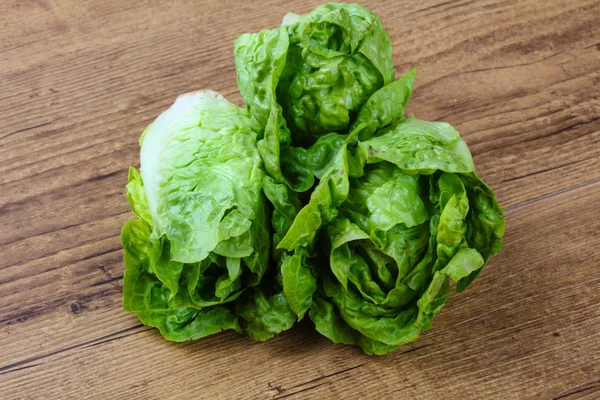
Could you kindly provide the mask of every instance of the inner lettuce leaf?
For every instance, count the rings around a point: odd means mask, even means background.
[[[361,5],[331,3],[320,6],[307,15],[286,15],[282,27],[240,36],[235,43],[235,53],[237,82],[252,119],[252,125],[259,134],[258,146],[267,173],[279,183],[283,183],[300,192],[310,189],[314,183],[314,173],[311,154],[307,149],[321,137],[333,132],[347,134],[367,102],[377,91],[394,82],[394,73],[390,40],[378,16]],[[375,101],[363,111],[361,119],[388,124],[395,118],[402,116],[403,104],[396,90],[391,90],[392,96],[384,95],[387,101]],[[383,105],[390,110],[378,112],[373,107],[375,103]]]
[[[130,168],[127,198],[139,219],[127,223],[123,228],[122,239],[125,252],[124,298],[123,303],[125,310],[135,312],[143,323],[157,327],[167,339],[180,341],[202,337],[225,329],[244,330],[256,340],[265,340],[290,327],[296,319],[273,275],[275,271],[267,273],[271,248],[269,223],[270,211],[263,192],[264,169],[256,145],[256,134],[250,127],[250,118],[246,111],[232,104],[214,92],[197,92],[182,96],[150,125],[141,138],[141,174],[134,168]]]

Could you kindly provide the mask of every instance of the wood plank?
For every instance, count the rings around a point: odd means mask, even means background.
[[[596,388],[600,374],[600,278],[597,273],[600,251],[596,245],[600,228],[595,205],[600,199],[600,182],[516,208],[507,213],[508,231],[504,250],[466,293],[452,296],[431,330],[423,334],[418,341],[384,357],[367,357],[351,346],[334,346],[314,332],[309,323],[305,323],[269,342],[255,343],[239,335],[227,333],[199,341],[176,344],[164,341],[154,329],[138,328],[41,358],[2,372],[0,380],[9,397],[35,398],[41,389],[50,398],[74,397],[161,398],[167,392],[174,398],[247,398],[251,399],[314,398],[407,398],[426,399],[441,395],[447,398],[550,398],[577,392],[590,395]]]
[[[123,195],[127,167],[138,163],[137,140],[142,129],[180,93],[200,88],[212,87],[241,105],[234,79],[232,41],[239,33],[276,26],[285,11],[306,12],[319,4],[316,0],[293,6],[279,0],[263,1],[259,7],[234,1],[185,1],[166,7],[164,2],[142,1],[132,4],[114,1],[38,0],[34,2],[10,0],[0,4],[0,206],[0,367],[28,368],[37,362],[21,362],[50,354],[60,358],[75,349],[138,332],[140,337],[156,335],[139,326],[138,320],[120,309],[122,266],[119,233],[123,222],[131,217]],[[409,110],[421,118],[446,120],[458,126],[472,150],[479,173],[494,187],[502,204],[508,208],[600,179],[600,4],[596,1],[430,1],[407,3],[391,1],[364,2],[380,15],[391,35],[398,75],[414,65],[420,68],[415,95]],[[302,333],[289,333],[277,340],[289,347],[293,341],[309,348],[316,339],[321,353],[334,352],[339,357],[350,354],[319,339],[308,328]],[[236,336],[226,336],[240,351],[250,344]],[[482,288],[497,285],[484,274],[478,283]],[[325,375],[337,371],[333,362],[317,372]],[[258,352],[278,351],[260,344]],[[151,349],[165,345],[156,338]],[[319,380],[323,390],[332,385]],[[124,340],[137,340],[138,334]]]

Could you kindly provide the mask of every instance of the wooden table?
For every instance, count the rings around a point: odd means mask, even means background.
[[[424,119],[447,121],[457,126],[470,146],[480,175],[493,187],[506,211],[507,229],[504,248],[465,294],[452,296],[430,330],[418,340],[385,357],[366,357],[356,348],[333,344],[316,333],[308,320],[265,344],[227,332],[204,340],[178,344],[169,342],[120,308],[123,270],[120,228],[132,216],[124,196],[128,165],[139,165],[138,138],[143,129],[181,93],[210,87],[241,105],[236,86],[232,41],[240,34],[276,26],[286,11],[306,12],[318,5],[318,0],[292,5],[282,0],[246,1],[3,0],[0,4],[0,397],[4,399],[165,398],[224,399],[551,399],[600,398],[600,7],[598,0],[368,1],[364,3],[380,15],[392,38],[397,75],[418,66],[416,91],[408,111]]]

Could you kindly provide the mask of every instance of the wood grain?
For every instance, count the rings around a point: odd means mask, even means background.
[[[473,152],[478,173],[492,185],[507,213],[506,247],[466,293],[451,298],[432,329],[415,342],[384,358],[365,357],[353,348],[333,345],[317,335],[308,321],[267,343],[254,343],[231,332],[192,343],[172,344],[120,309],[123,267],[119,228],[131,216],[123,194],[128,166],[138,164],[138,134],[181,93],[202,88],[215,89],[239,105],[231,43],[240,33],[275,27],[286,11],[305,12],[319,4],[313,0],[295,6],[280,0],[246,2],[225,0],[165,2],[149,1],[8,0],[0,3],[0,199],[0,384],[5,398],[250,398],[254,399],[307,398],[477,398],[600,398],[600,243],[597,205],[600,201],[600,5],[596,0],[554,1],[367,1],[363,3],[379,14],[391,35],[397,74],[418,66],[417,86],[409,111],[424,119],[445,120],[457,126]]]

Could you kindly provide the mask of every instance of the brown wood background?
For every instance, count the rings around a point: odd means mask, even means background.
[[[0,397],[4,399],[163,398],[230,399],[551,399],[600,399],[600,3],[596,0],[481,0],[365,1],[380,16],[391,35],[397,74],[418,66],[417,87],[409,111],[424,119],[445,120],[457,126],[473,152],[478,172],[493,187],[506,211],[507,231],[504,249],[466,293],[451,298],[431,329],[415,342],[385,357],[367,357],[356,348],[334,345],[318,335],[307,321],[267,343],[256,343],[231,332],[184,344],[169,343],[120,308],[123,268],[119,229],[132,216],[124,196],[128,165],[138,165],[138,138],[143,129],[182,92],[211,88],[242,104],[236,88],[232,41],[241,33],[277,26],[286,11],[307,12],[320,2],[252,1],[1,0],[0,5]]]

